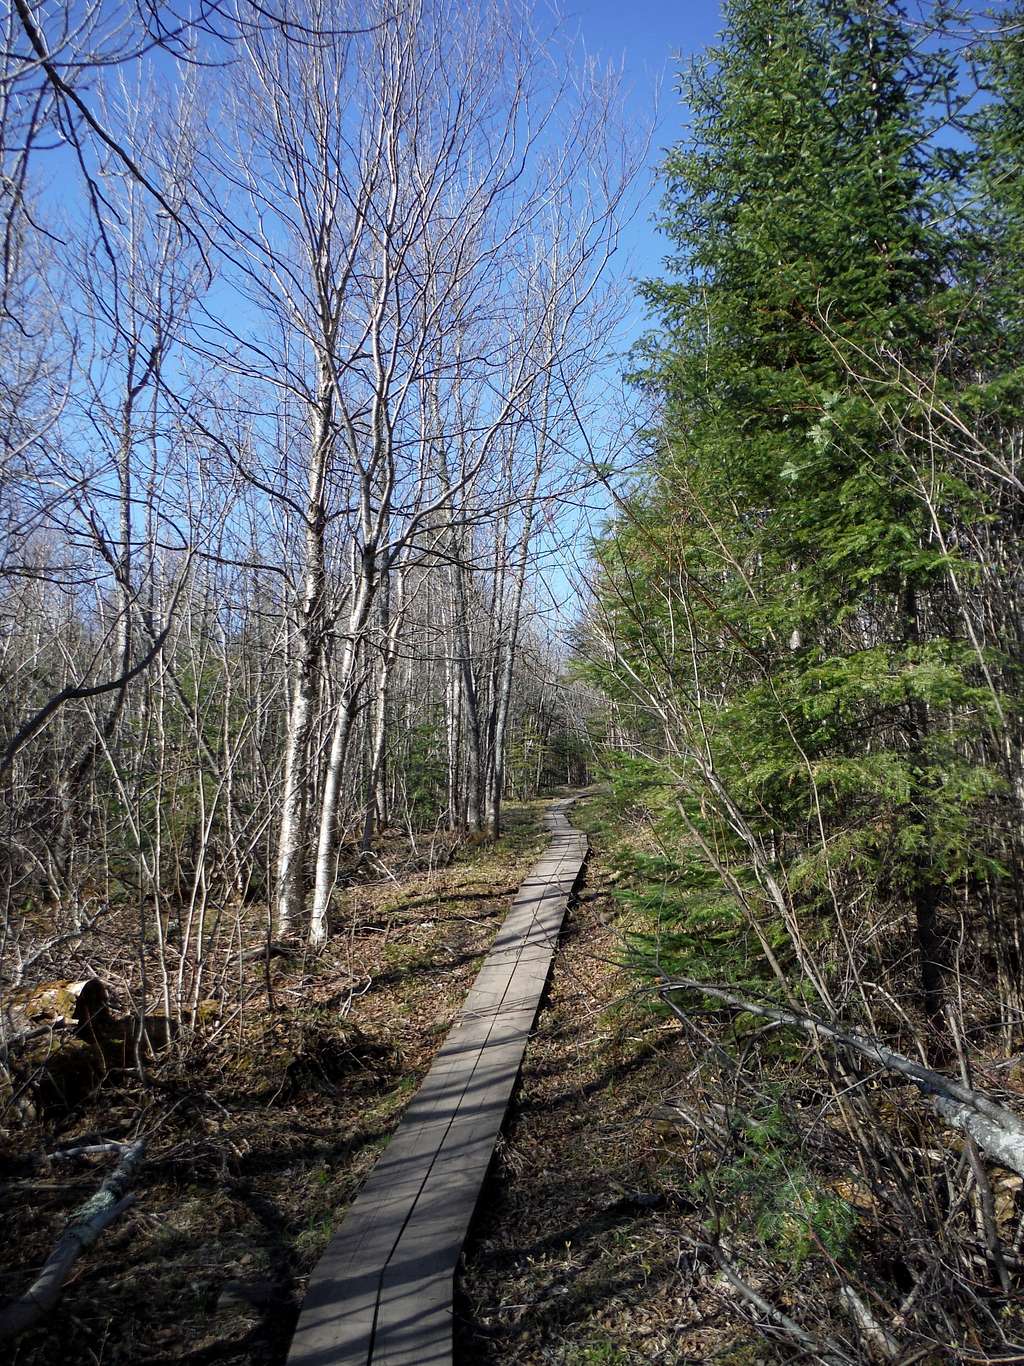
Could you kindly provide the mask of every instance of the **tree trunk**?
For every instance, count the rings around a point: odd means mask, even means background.
[[[911,868],[911,894],[914,908],[924,1010],[932,1025],[944,1032],[945,1026],[943,1010],[946,957],[939,916],[941,891],[936,881],[927,839],[913,857]],[[928,813],[930,802],[929,784],[925,770],[926,758],[925,750],[929,723],[926,703],[912,696],[907,699],[907,731],[911,777],[910,804],[920,811],[925,836],[932,831]],[[916,591],[910,583],[904,589],[902,604],[905,642],[912,647],[921,640]]]
[[[308,806],[309,751],[324,652],[324,576],[326,513],[324,499],[330,440],[331,391],[329,371],[321,374],[321,399],[310,462],[306,516],[304,581],[298,621],[299,647],[294,660],[284,758],[284,781],[277,853],[274,902],[274,920],[278,937],[288,936],[303,915],[306,888],[305,865]]]
[[[361,849],[364,854],[368,852],[373,842],[375,823],[383,824],[385,804],[382,791],[389,683],[396,652],[404,605],[404,575],[400,568],[398,572],[395,611],[391,612],[390,589],[390,575],[385,575],[382,584],[381,624],[383,629],[382,656],[378,672],[374,706],[373,728]]]
[[[362,689],[357,674],[361,643],[377,586],[375,556],[372,549],[363,552],[360,579],[350,614],[340,669],[341,697],[335,722],[321,801],[313,899],[310,919],[309,940],[312,947],[319,948],[326,942],[328,909],[336,878],[337,850],[337,819],[340,788],[353,725]]]

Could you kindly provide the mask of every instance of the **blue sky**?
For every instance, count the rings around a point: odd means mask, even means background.
[[[651,176],[664,149],[679,139],[686,117],[677,92],[677,71],[712,41],[722,26],[720,0],[587,0],[569,1],[566,16],[578,28],[582,42],[590,53],[616,62],[623,61],[630,92],[628,114],[645,126],[655,114],[657,120],[651,151]],[[652,182],[639,212],[624,236],[624,256],[616,268],[641,278],[658,273],[667,247],[650,220],[657,207],[660,191]],[[637,309],[629,329],[634,335],[643,321]]]
[[[720,0],[578,0],[565,0],[565,20],[590,55],[623,66],[628,90],[627,116],[643,129],[655,124],[639,210],[623,232],[622,250],[610,268],[617,277],[646,278],[660,273],[668,245],[651,222],[661,195],[655,172],[665,149],[681,138],[687,115],[677,92],[678,72],[719,34],[722,22]],[[538,548],[540,607],[556,632],[575,617],[582,597],[577,560],[585,557],[590,534],[609,512],[609,501],[596,486],[589,492],[589,505],[575,518],[570,511],[550,545]],[[647,326],[643,308],[636,298],[612,347],[619,357],[611,361],[605,377],[614,390],[626,365],[625,352]],[[600,436],[595,438],[600,455],[611,455],[601,448]],[[535,0],[539,8],[546,0]]]

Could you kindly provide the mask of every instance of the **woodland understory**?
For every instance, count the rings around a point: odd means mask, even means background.
[[[519,882],[540,850],[543,799],[587,788],[574,814],[593,846],[460,1277],[457,1351],[478,1362],[1024,1362],[1024,6],[889,0],[724,0],[717,44],[680,66],[678,115],[657,167],[663,272],[638,286],[649,330],[629,341],[636,290],[620,250],[645,202],[651,133],[619,66],[601,64],[557,12],[515,0],[399,0],[385,12],[361,0],[46,3],[14,0],[0,19],[0,1144],[6,1167],[0,1325],[19,1363],[283,1362],[306,1274],[430,1063]]]

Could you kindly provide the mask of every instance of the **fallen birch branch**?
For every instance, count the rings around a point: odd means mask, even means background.
[[[777,1329],[814,1355],[815,1360],[831,1366],[851,1366],[853,1359],[831,1338],[820,1339],[808,1333],[779,1309],[768,1301],[741,1278],[720,1247],[712,1244],[711,1250],[725,1280],[771,1324]]]
[[[659,993],[678,1019],[686,1020],[685,1012],[669,999],[669,993],[688,990],[712,997],[734,1008],[777,1023],[796,1027],[813,1036],[826,1039],[866,1056],[883,1068],[904,1076],[928,1097],[943,1119],[969,1136],[989,1158],[1024,1177],[1024,1120],[979,1092],[891,1050],[875,1039],[835,1027],[813,1017],[751,1001],[723,989],[692,979],[677,978],[664,982]]]
[[[124,1154],[128,1145],[117,1141],[103,1142],[83,1145],[62,1149],[46,1155],[41,1160],[45,1163],[76,1160],[86,1157],[95,1157],[115,1154]]]
[[[900,1346],[897,1340],[875,1317],[850,1285],[844,1283],[839,1292],[839,1302],[850,1317],[873,1359],[888,1361],[896,1361],[900,1355]]]
[[[145,1139],[126,1145],[118,1145],[121,1156],[115,1168],[92,1197],[72,1214],[41,1272],[29,1289],[0,1313],[0,1338],[14,1336],[26,1330],[55,1307],[73,1265],[82,1252],[94,1244],[104,1229],[134,1203],[135,1197],[126,1190],[145,1151]]]

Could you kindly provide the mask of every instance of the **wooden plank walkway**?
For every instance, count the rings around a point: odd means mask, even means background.
[[[452,1361],[452,1298],[456,1265],[535,1020],[569,898],[587,852],[586,836],[572,828],[565,813],[573,798],[553,802],[544,815],[552,844],[521,886],[462,1009],[389,1144],[371,1172],[311,1276],[288,1359],[289,1366],[449,1366]]]

